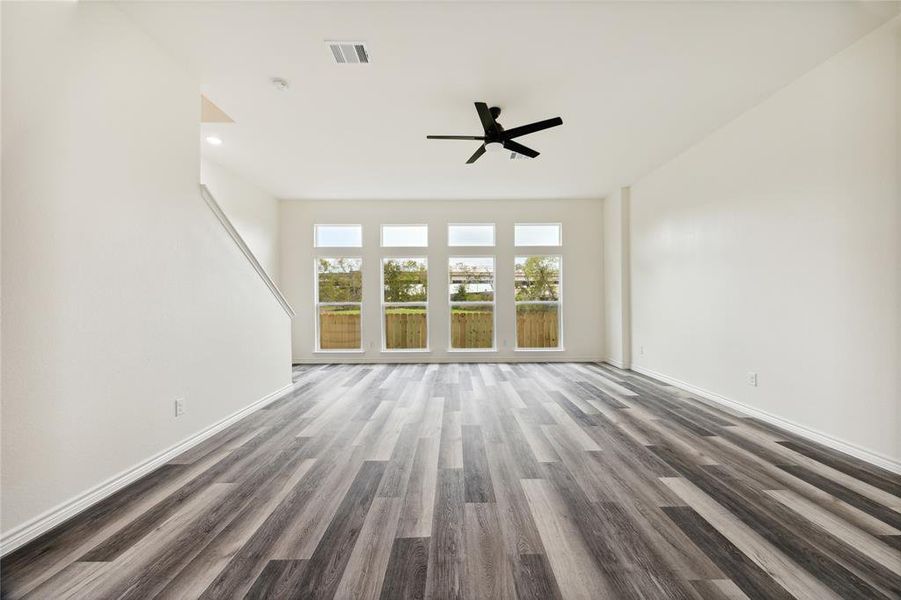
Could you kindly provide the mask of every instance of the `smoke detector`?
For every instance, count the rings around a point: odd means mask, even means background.
[[[370,56],[365,43],[357,41],[325,41],[329,47],[333,57],[338,64],[368,64],[370,61]]]
[[[271,84],[279,91],[284,92],[289,88],[289,82],[282,78],[278,77],[274,77],[270,79]]]

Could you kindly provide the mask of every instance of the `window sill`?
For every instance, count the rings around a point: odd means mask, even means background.
[[[431,349],[383,349],[379,351],[384,354],[405,353],[413,353],[426,354],[431,353]]]
[[[365,353],[365,349],[335,349],[333,350],[314,350],[313,353],[316,354],[361,354]]]
[[[490,353],[497,352],[497,348],[495,347],[493,348],[448,348],[447,353]]]
[[[514,352],[565,352],[565,348],[561,347],[556,348],[514,348]]]

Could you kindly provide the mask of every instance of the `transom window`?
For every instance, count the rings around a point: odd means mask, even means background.
[[[314,247],[362,247],[362,225],[322,225],[318,224],[314,226]]]
[[[544,224],[524,223],[514,225],[514,246],[560,246],[562,243],[562,228],[561,224]]]
[[[448,245],[460,247],[474,246],[479,247],[489,247],[495,245],[495,224],[450,224],[448,227]]]
[[[514,266],[514,293],[516,313],[516,348],[521,349],[553,349],[561,347],[560,333],[561,329],[561,299],[560,290],[562,257],[558,256],[516,256]]]
[[[475,349],[495,349],[495,257],[450,257],[449,262],[450,339],[450,349],[466,350]]]
[[[381,247],[428,247],[428,225],[382,225],[381,230]]]

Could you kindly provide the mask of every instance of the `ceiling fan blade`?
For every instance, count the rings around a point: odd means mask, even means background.
[[[511,140],[508,140],[503,143],[504,148],[531,158],[537,157],[540,153],[534,150],[516,142]]]
[[[486,151],[484,144],[479,147],[471,157],[467,160],[466,164],[471,164],[475,162],[479,157],[483,155]]]
[[[564,121],[559,117],[545,120],[517,127],[507,130],[503,133],[503,137],[508,140],[513,138],[532,133],[556,126],[562,125]]]
[[[485,140],[484,136],[473,136],[451,135],[427,135],[427,139],[459,140]]]
[[[497,133],[497,124],[490,112],[489,108],[485,102],[474,102],[475,106],[484,130],[485,130],[486,135],[495,134]]]

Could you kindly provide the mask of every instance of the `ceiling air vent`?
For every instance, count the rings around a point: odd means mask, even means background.
[[[337,41],[328,41],[327,43],[336,62],[340,64],[357,64],[370,62],[369,55],[365,43],[361,42]]]

